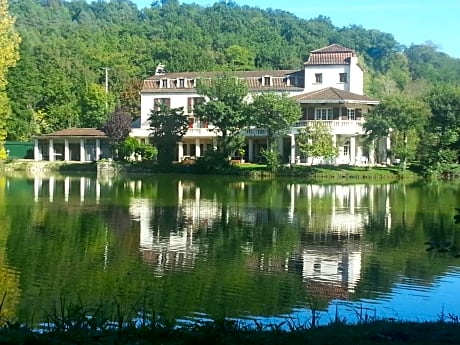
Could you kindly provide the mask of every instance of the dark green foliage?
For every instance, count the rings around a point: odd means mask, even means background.
[[[249,123],[248,106],[244,99],[248,93],[248,86],[243,82],[231,74],[224,74],[212,80],[200,82],[198,86],[198,92],[209,99],[209,101],[198,105],[195,110],[196,116],[214,125],[220,134],[218,146],[222,153],[226,156],[230,157],[233,152],[239,149],[243,146],[244,142],[239,132]]]
[[[72,1],[10,0],[10,13],[16,17],[16,27],[22,39],[17,66],[9,70],[7,91],[12,110],[6,126],[8,140],[28,141],[34,136],[70,127],[94,127],[102,124],[115,105],[127,109],[133,119],[139,116],[141,80],[151,75],[158,64],[163,62],[169,72],[188,71],[228,71],[254,69],[298,69],[307,58],[310,51],[335,43],[354,49],[360,58],[360,63],[366,73],[365,89],[367,94],[379,98],[390,95],[424,95],[431,84],[438,84],[426,99],[434,114],[429,124],[419,136],[424,144],[420,157],[425,168],[430,171],[445,171],[459,157],[460,143],[455,137],[458,132],[458,104],[446,107],[434,93],[442,93],[447,84],[460,85],[460,60],[438,51],[437,47],[428,43],[403,47],[388,33],[355,25],[339,28],[326,16],[303,20],[286,11],[239,6],[236,2],[220,1],[205,7],[194,4],[182,4],[178,1],[154,1],[150,7],[140,9],[130,0],[88,1],[78,0]],[[216,125],[226,129],[221,144],[228,155],[239,148],[236,133],[245,125],[239,100],[225,99],[221,96],[213,97],[200,115]],[[403,154],[410,158],[413,154],[413,149],[408,155],[408,147],[402,147]],[[204,85],[202,93],[211,95]]]
[[[87,92],[95,86],[105,87],[105,68],[109,67],[107,80],[109,104],[129,107],[133,118],[139,115],[139,81],[152,74],[158,63],[164,63],[170,72],[187,71],[261,69],[298,69],[307,58],[310,51],[335,42],[356,50],[363,59],[363,65],[377,82],[370,85],[370,92],[377,95],[382,91],[382,83],[395,86],[402,91],[411,79],[458,83],[460,79],[460,61],[437,51],[436,47],[429,45],[415,45],[404,50],[391,34],[354,25],[341,28],[335,27],[329,18],[322,16],[310,19],[301,19],[285,11],[240,6],[235,2],[217,2],[212,6],[203,7],[195,4],[182,4],[178,1],[153,2],[149,8],[140,9],[130,0],[94,1],[64,1],[10,0],[10,12],[17,18],[16,26],[22,38],[19,63],[8,74],[8,95],[12,105],[13,115],[7,124],[8,140],[27,140],[32,136],[72,126],[93,126],[99,124],[107,112],[100,92]],[[37,124],[37,113],[41,122]]]
[[[431,110],[431,114],[424,134],[422,139],[424,143],[423,150],[421,147],[421,159],[427,173],[432,175],[441,174],[450,170],[450,165],[459,162],[460,156],[460,87],[444,85],[438,85],[432,89],[425,99]]]
[[[149,119],[152,133],[150,134],[152,142],[156,147],[158,151],[158,160],[160,165],[165,166],[171,165],[176,155],[176,144],[181,141],[182,138],[188,130],[188,120],[184,113],[183,108],[178,108],[172,109],[161,103],[158,110],[153,110]]]

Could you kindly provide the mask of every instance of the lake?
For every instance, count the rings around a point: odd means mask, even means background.
[[[299,325],[311,323],[313,313],[318,324],[326,324],[338,318],[351,322],[373,319],[434,320],[460,317],[460,225],[454,225],[455,207],[460,207],[460,183],[330,184],[313,184],[295,180],[249,180],[241,178],[217,176],[178,176],[170,175],[106,178],[91,176],[27,176],[3,174],[0,178],[0,298],[4,296],[0,318],[35,323],[45,322],[62,311],[83,306],[96,306],[109,318],[140,313],[169,320],[200,320],[226,317],[249,323],[278,324],[286,320]]]

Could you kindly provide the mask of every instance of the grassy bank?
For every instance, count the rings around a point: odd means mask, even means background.
[[[282,165],[276,172],[269,171],[265,165],[248,163],[232,165],[218,169],[208,171],[199,166],[189,162],[174,164],[168,167],[161,167],[155,162],[148,161],[144,162],[102,162],[98,163],[60,162],[33,161],[17,160],[0,163],[0,170],[7,171],[14,171],[64,173],[80,173],[96,172],[100,166],[106,167],[109,173],[120,174],[151,174],[160,173],[193,174],[203,175],[204,174],[238,176],[242,176],[250,178],[272,178],[276,177],[299,178],[303,181],[322,182],[334,182],[341,181],[354,182],[368,180],[391,182],[391,181],[423,179],[416,168],[410,167],[404,170],[397,166],[358,167],[345,165],[335,166]],[[456,179],[460,176],[451,176]]]
[[[29,330],[11,325],[2,329],[0,333],[0,344],[148,344],[215,344],[235,345],[240,344],[262,344],[266,345],[277,344],[289,345],[306,344],[318,345],[333,344],[347,345],[374,344],[460,344],[460,326],[457,322],[453,323],[440,322],[430,323],[418,323],[381,321],[350,325],[339,323],[318,327],[311,328],[295,326],[290,330],[282,330],[277,326],[263,328],[257,324],[253,327],[242,327],[232,321],[223,321],[204,324],[196,324],[180,328],[176,328],[171,325],[160,325],[137,327],[128,327],[112,330],[95,330],[88,328],[70,327],[67,331],[61,330],[42,333],[33,332]]]

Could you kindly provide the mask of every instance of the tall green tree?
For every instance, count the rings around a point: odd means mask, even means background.
[[[313,127],[306,127],[301,129],[296,137],[296,141],[299,148],[300,153],[304,156],[312,158],[311,162],[313,165],[313,158],[323,158],[330,159],[338,156],[338,148],[334,145],[333,140],[330,129],[326,126],[322,125],[317,125]]]
[[[450,164],[458,162],[460,155],[460,87],[439,85],[432,89],[425,99],[431,110],[431,116],[428,122],[425,135],[421,140],[424,140],[423,147],[421,151],[423,166],[428,168],[430,173],[441,173]]]
[[[294,100],[283,94],[281,95],[273,93],[264,93],[253,96],[253,102],[248,107],[248,113],[251,119],[250,122],[259,127],[267,130],[267,148],[262,153],[272,171],[275,171],[279,165],[278,140],[287,132],[294,122],[299,120],[301,116],[301,112],[300,105]]]
[[[4,148],[3,143],[7,136],[6,127],[8,119],[11,114],[11,108],[6,90],[7,82],[7,73],[8,69],[15,65],[19,58],[18,50],[21,39],[14,26],[15,20],[8,12],[8,4],[7,0],[0,0],[0,70],[0,159],[6,157],[6,153]]]
[[[109,112],[113,111],[113,100],[110,94],[106,92],[103,86],[99,84],[93,84],[88,85],[86,92],[83,97],[82,101],[80,123],[80,127],[86,127],[90,128],[94,127],[98,128],[104,124],[108,117]]]
[[[150,134],[152,142],[156,147],[158,151],[158,161],[161,166],[170,166],[174,160],[176,151],[176,144],[182,140],[188,129],[188,120],[182,108],[170,108],[164,104],[160,104],[158,109],[152,111],[149,119],[150,123],[151,134]]]
[[[225,157],[230,156],[232,152],[240,148],[242,144],[240,134],[241,130],[248,124],[248,115],[247,111],[248,107],[245,98],[248,94],[249,90],[247,84],[233,75],[224,74],[220,76],[209,80],[200,80],[197,88],[200,95],[204,96],[209,101],[198,105],[195,109],[195,115],[203,120],[208,122],[216,127],[216,131],[219,135],[218,140],[218,146]]]
[[[385,99],[370,112],[366,115],[366,120],[364,127],[371,140],[386,137],[391,134],[392,147],[391,147],[393,158],[397,158],[401,159],[403,168],[406,168],[407,160],[415,158],[418,141],[428,118],[429,114],[429,109],[425,103],[415,99],[402,96],[393,96]]]

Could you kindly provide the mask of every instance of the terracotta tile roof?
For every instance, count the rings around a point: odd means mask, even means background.
[[[316,50],[312,51],[308,59],[303,65],[330,65],[332,64],[337,65],[350,64],[350,58],[355,55],[354,51],[350,49],[337,44],[333,44],[326,47]]]
[[[352,49],[348,48],[345,47],[338,44],[331,44],[331,45],[315,50],[311,51],[311,53],[343,53],[354,52]]]
[[[303,89],[303,71],[295,70],[276,70],[272,71],[243,71],[235,72],[236,76],[246,81],[251,91],[267,90],[278,91],[295,91]],[[141,92],[170,93],[196,93],[196,79],[206,79],[215,78],[222,74],[222,72],[177,72],[175,73],[168,73],[161,75],[156,75],[144,80]],[[270,77],[270,85],[264,85],[263,80],[264,77]],[[166,87],[163,87],[163,80],[168,83]],[[180,85],[180,79],[184,79],[183,86]]]
[[[70,128],[43,135],[35,137],[40,139],[51,138],[74,137],[78,137],[82,138],[84,137],[103,138],[107,138],[107,136],[103,130],[95,128]]]
[[[291,97],[295,100],[301,103],[357,103],[378,104],[378,100],[373,99],[369,97],[330,87],[316,91],[315,91]]]

